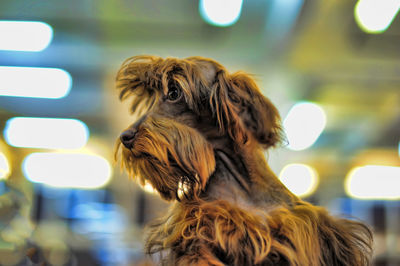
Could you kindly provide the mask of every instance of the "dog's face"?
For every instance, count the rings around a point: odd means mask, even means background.
[[[254,81],[247,75],[241,72],[229,74],[223,66],[213,60],[197,57],[182,59],[169,58],[165,59],[152,56],[136,56],[125,61],[117,74],[117,85],[122,100],[132,97],[132,110],[135,120],[120,136],[117,150],[122,149],[123,165],[131,176],[138,178],[142,184],[148,180],[165,200],[189,198],[197,194],[206,187],[207,182],[216,167],[214,150],[228,143],[233,143],[232,152],[255,143],[266,148],[277,144],[281,135],[279,114],[273,104],[260,93]]]

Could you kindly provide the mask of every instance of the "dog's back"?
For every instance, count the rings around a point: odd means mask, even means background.
[[[150,254],[166,249],[170,252],[165,259],[165,265],[202,265],[204,257],[204,265],[322,265],[330,266],[349,265],[369,265],[371,253],[371,244],[372,235],[368,227],[360,222],[332,217],[324,208],[314,206],[301,200],[287,192],[285,188],[277,189],[279,197],[271,198],[267,192],[264,198],[256,195],[256,189],[249,188],[255,193],[247,193],[240,183],[235,177],[227,175],[225,167],[221,165],[222,173],[218,169],[209,182],[207,189],[195,200],[186,200],[174,204],[167,215],[149,225],[146,251]]]

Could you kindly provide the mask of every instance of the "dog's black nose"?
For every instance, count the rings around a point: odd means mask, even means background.
[[[133,146],[133,144],[137,131],[130,129],[127,130],[121,133],[120,138],[120,139],[122,143],[126,148],[131,149]]]

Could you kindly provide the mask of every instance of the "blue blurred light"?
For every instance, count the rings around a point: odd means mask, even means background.
[[[0,180],[0,196],[4,194],[9,191],[9,190],[4,180]]]
[[[53,36],[53,30],[51,26],[46,23],[42,22],[34,21],[0,21],[0,34],[1,38],[0,45],[0,50],[24,51],[39,52],[46,49],[52,40]]]
[[[225,27],[230,26],[236,23],[240,16],[242,8],[243,0],[200,0],[199,5],[199,11],[204,20],[208,23],[215,26]]]
[[[30,97],[39,98],[50,98],[55,99],[65,97],[70,91],[72,84],[72,77],[67,71],[56,68],[22,67],[4,66],[0,66],[0,96]]]
[[[269,0],[269,8],[266,20],[266,26],[269,36],[279,42],[290,32],[295,24],[300,13],[302,7],[304,3],[304,0]]]
[[[123,233],[127,225],[127,220],[124,209],[119,206],[120,205],[109,203],[84,203],[74,206],[70,217],[76,220],[72,226],[72,230],[80,234],[88,235],[92,235],[93,238],[97,238],[101,236],[101,234],[118,234]]]

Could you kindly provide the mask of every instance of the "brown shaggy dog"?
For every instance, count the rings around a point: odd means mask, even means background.
[[[372,234],[366,226],[359,222],[331,217],[326,210],[303,201],[291,193],[278,179],[268,166],[263,154],[263,149],[275,146],[283,139],[278,111],[270,101],[262,95],[254,80],[244,72],[230,73],[220,64],[212,60],[200,57],[181,59],[150,56],[136,56],[125,61],[117,74],[117,85],[121,99],[133,98],[132,111],[139,119],[121,134],[116,154],[122,152],[122,164],[131,176],[136,178],[143,184],[148,181],[165,200],[174,201],[167,214],[149,226],[145,252],[150,254],[159,253],[163,256],[162,265],[297,265],[301,266],[320,265],[370,265]]]

